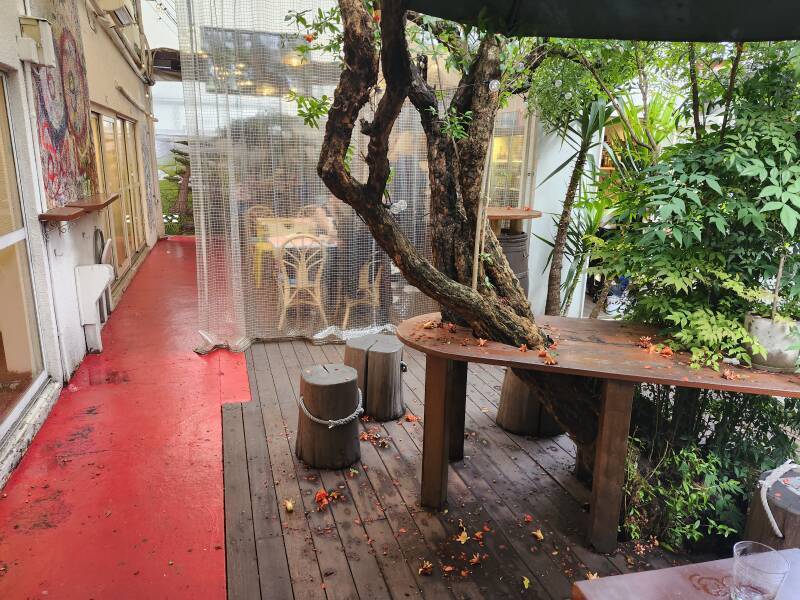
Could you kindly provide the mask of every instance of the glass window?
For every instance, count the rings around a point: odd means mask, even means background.
[[[4,85],[0,85],[0,235],[4,235],[21,228],[23,224],[22,219],[18,185],[12,145],[10,127],[6,110],[7,105]]]
[[[0,314],[0,423],[4,420],[42,371],[43,367],[30,276],[28,257],[25,239],[0,250],[0,303],[4,307]]]
[[[44,370],[30,274],[30,266],[27,249],[27,233],[23,223],[11,131],[5,92],[5,79],[0,73],[0,308],[0,396],[0,425],[25,396],[33,383]]]

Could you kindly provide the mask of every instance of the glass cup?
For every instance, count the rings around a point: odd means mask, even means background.
[[[761,543],[750,541],[740,541],[734,545],[733,554],[733,575],[731,587],[731,600],[774,600],[789,570],[789,563],[781,554],[772,548]]]

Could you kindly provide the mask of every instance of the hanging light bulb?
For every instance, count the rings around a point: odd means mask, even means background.
[[[500,88],[500,84],[499,80],[495,79],[492,79],[489,83],[489,88],[491,92],[497,92]]]

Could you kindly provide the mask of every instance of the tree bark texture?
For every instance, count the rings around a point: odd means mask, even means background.
[[[545,311],[545,315],[560,315],[561,303],[561,289],[563,265],[563,260],[571,219],[572,211],[580,182],[583,174],[591,139],[583,139],[576,158],[566,193],[554,241],[550,268],[548,278],[548,284]]]
[[[546,347],[548,339],[535,323],[528,302],[492,231],[486,231],[485,252],[491,258],[482,262],[478,290],[471,289],[472,257],[485,159],[500,98],[487,82],[500,76],[500,39],[490,35],[483,39],[449,106],[461,114],[472,111],[465,138],[455,141],[445,132],[437,94],[409,56],[405,30],[406,12],[403,0],[383,0],[380,24],[380,52],[375,45],[374,22],[361,0],[339,0],[343,25],[344,65],[329,112],[317,172],[330,191],[356,211],[382,249],[389,255],[408,282],[442,305],[443,318],[468,324],[477,336],[517,346],[525,345],[532,349]],[[433,260],[432,264],[411,242],[382,201],[390,170],[388,155],[389,135],[407,97],[419,113],[426,139],[431,198],[429,223]],[[524,372],[522,376],[553,417],[583,446],[592,447],[597,430],[598,396],[587,392],[586,383],[578,378],[552,380]],[[346,167],[345,158],[362,108],[367,104],[378,81],[379,64],[386,86],[370,121],[361,119],[360,131],[369,138],[365,161],[369,171],[365,182],[357,180]]]

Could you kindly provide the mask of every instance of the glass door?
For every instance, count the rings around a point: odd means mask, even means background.
[[[6,99],[6,82],[4,76],[0,75],[0,308],[0,404],[0,432],[4,431],[15,419],[45,379],[35,304],[33,294],[27,243],[27,234],[22,211],[9,115]]]
[[[139,165],[136,141],[135,128],[135,124],[130,121],[123,121],[127,163],[130,210],[132,216],[134,237],[133,238],[135,251],[139,251],[145,244],[145,237],[143,217],[143,209],[141,195],[141,188],[139,176]]]
[[[124,192],[120,172],[121,166],[117,130],[117,118],[103,115],[101,126],[103,169],[105,185],[105,192],[110,193],[118,192],[120,197],[110,205],[109,218],[109,227],[113,245],[117,277],[121,276],[129,267],[131,255],[127,238],[126,216]]]
[[[142,199],[139,175],[139,163],[136,144],[135,123],[119,117],[93,113],[91,121],[96,150],[95,157],[99,175],[100,189],[107,193],[118,193],[119,197],[108,207],[105,221],[103,225],[106,239],[113,239],[113,245],[117,278],[123,275],[130,266],[133,258],[145,245]]]

